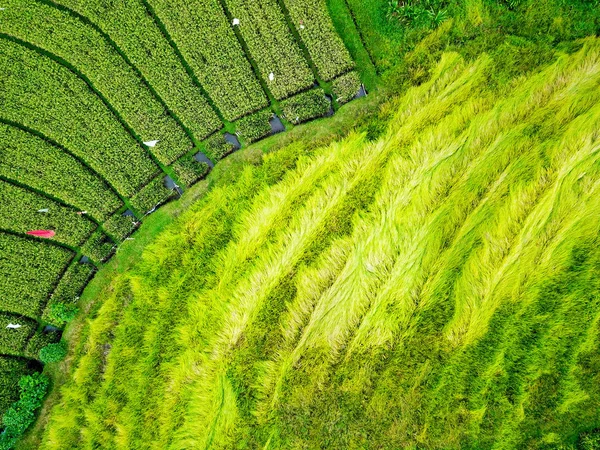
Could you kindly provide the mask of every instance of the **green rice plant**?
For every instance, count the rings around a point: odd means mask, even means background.
[[[114,214],[103,223],[103,227],[106,232],[119,241],[122,241],[126,238],[135,230],[137,221],[135,217],[132,217],[119,212]]]
[[[306,47],[320,77],[325,81],[329,81],[355,67],[352,59],[341,38],[337,34],[330,17],[325,0],[284,0],[283,3],[289,12],[292,23]]]
[[[163,179],[164,175],[161,174],[145,186],[130,199],[131,205],[139,212],[143,214],[147,214],[159,205],[165,202],[175,195],[175,192],[165,187]]]
[[[358,93],[361,86],[361,81],[357,72],[351,71],[333,80],[332,85],[332,90],[335,100],[340,104],[346,103],[354,98]]]
[[[71,318],[76,310],[75,306],[84,288],[93,275],[95,270],[94,266],[90,264],[83,264],[78,262],[74,262],[61,277],[56,288],[47,303],[42,316],[43,320],[48,322],[56,326],[61,326]]]
[[[225,0],[225,5],[233,17],[238,19],[240,23],[237,27],[249,50],[249,56],[257,65],[260,75],[275,98],[279,100],[306,89],[313,84],[314,78],[301,50],[288,27],[281,9],[275,0],[268,0],[260,2],[248,2],[241,0]]]
[[[0,356],[0,413],[3,415],[10,406],[12,404],[19,399],[19,395],[18,382],[21,376],[31,372],[28,361],[26,359],[7,356]]]
[[[170,2],[163,0],[152,0],[150,3],[164,24],[197,77],[226,120],[232,121],[251,112],[267,106],[267,98],[250,65],[226,15],[218,0],[202,0]],[[198,46],[197,42],[202,42],[203,46]]]
[[[330,111],[331,105],[330,101],[326,98],[323,90],[319,88],[303,92],[281,102],[281,107],[285,118],[294,124],[298,124],[310,120],[326,115]]]
[[[234,151],[234,147],[232,143],[227,142],[222,134],[216,133],[207,139],[205,142],[206,155],[213,161],[217,161],[221,159],[228,154]]]
[[[49,59],[10,41],[1,40],[0,49],[5,70],[0,82],[5,93],[2,104],[2,118],[30,127],[67,148],[112,184],[122,195],[129,196],[158,170],[146,152],[126,131],[100,100],[85,83],[68,70]]]
[[[51,293],[58,279],[62,274],[73,257],[73,253],[64,248],[48,243],[37,242],[0,232],[0,294],[0,310],[22,315],[31,318],[37,318]]]
[[[184,67],[144,4],[139,0],[116,4],[110,1],[88,2],[80,0],[62,0],[57,3],[73,10],[90,20],[106,33],[137,69],[156,93],[190,131],[196,139],[201,140],[222,126],[215,112],[210,106],[202,93],[189,77]],[[155,135],[147,139],[152,140],[162,138]]]
[[[116,246],[115,242],[107,235],[98,229],[88,239],[81,248],[81,251],[83,255],[88,257],[96,262],[104,262],[110,258],[115,250]]]
[[[36,332],[38,325],[36,321],[16,315],[5,313],[0,313],[0,353],[4,355],[23,356],[29,338]],[[18,326],[20,328],[8,328],[10,324]]]
[[[97,225],[84,215],[78,215],[76,210],[47,198],[36,193],[0,180],[0,228],[25,234],[27,231],[45,229],[53,230],[57,234],[51,239],[73,246],[77,246],[83,243],[88,236],[94,231]]]
[[[69,154],[41,139],[20,129],[7,125],[2,125],[0,144],[0,175],[14,181],[25,184],[35,190],[47,193],[69,204],[76,206],[82,211],[87,211],[92,216],[99,220],[103,220],[121,205],[121,201],[102,179],[79,161]]]
[[[193,157],[184,157],[174,163],[172,167],[178,177],[185,185],[190,186],[204,177],[209,173],[210,167],[207,163],[196,161]]]
[[[143,141],[160,139],[159,144],[150,150],[164,164],[169,164],[179,156],[191,149],[192,144],[184,131],[144,83],[142,79],[109,42],[96,30],[84,22],[64,11],[42,3],[33,4],[22,0],[12,0],[5,5],[6,12],[0,25],[0,31],[32,44],[56,56],[83,74]],[[23,16],[27,16],[28,26],[22,27]]]
[[[244,117],[236,122],[236,133],[248,143],[254,142],[269,135],[271,132],[271,127],[269,121],[273,116],[273,112],[267,109],[267,110],[260,111]]]

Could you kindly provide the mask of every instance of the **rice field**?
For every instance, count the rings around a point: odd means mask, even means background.
[[[216,186],[146,248],[134,268],[119,275],[101,295],[102,304],[86,325],[69,356],[72,370],[43,431],[42,449],[108,448],[129,449],[225,449],[576,448],[580,435],[600,427],[600,40],[589,38],[573,53],[560,55],[553,63],[500,89],[491,82],[496,62],[486,54],[469,63],[456,53],[445,53],[427,82],[386,103],[381,113],[390,117],[385,131],[375,140],[358,131],[321,149],[309,150],[301,141],[263,157],[262,164],[248,164],[234,183]]]

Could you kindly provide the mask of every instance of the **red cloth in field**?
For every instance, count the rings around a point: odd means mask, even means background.
[[[55,236],[55,232],[51,230],[34,230],[26,232],[28,233],[26,234],[31,235],[42,238],[51,238]]]

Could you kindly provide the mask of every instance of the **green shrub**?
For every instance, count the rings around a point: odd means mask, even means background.
[[[0,436],[0,450],[9,449],[15,444],[17,440],[35,420],[35,410],[41,406],[49,386],[49,381],[47,377],[40,373],[36,373],[21,377],[19,381],[20,393],[20,399],[16,402],[4,413],[2,421],[4,427],[4,431]]]
[[[236,130],[239,136],[243,138],[248,143],[256,141],[270,134],[271,132],[271,127],[269,121],[273,115],[272,111],[267,109],[268,110],[263,110],[247,116],[236,122]]]
[[[67,352],[67,346],[64,341],[60,341],[60,342],[47,345],[40,350],[39,357],[40,361],[44,363],[49,363],[56,362],[62,360],[66,356]]]
[[[4,355],[0,357],[0,416],[2,416],[13,403],[18,400],[19,396],[18,383],[20,378],[31,371],[30,366],[30,362],[23,358],[18,358]]]
[[[51,303],[44,317],[48,322],[56,326],[61,326],[70,321],[76,316],[79,310],[75,305],[71,304],[66,304],[61,302]]]
[[[281,102],[281,106],[284,117],[292,123],[297,124],[319,117],[324,116],[329,110],[331,106],[322,89],[318,88],[298,94]]]
[[[27,343],[24,353],[26,357],[33,359],[39,359],[41,349],[47,346],[47,345],[56,343],[60,340],[61,336],[60,330],[45,332],[39,331],[32,336]]]

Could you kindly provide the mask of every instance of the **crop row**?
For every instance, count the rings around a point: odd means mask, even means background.
[[[149,183],[130,199],[131,204],[139,213],[144,214],[166,201],[175,194],[175,192],[165,187],[163,179],[164,175],[161,174]]]
[[[222,113],[226,120],[232,121],[250,112],[267,106],[267,99],[237,38],[218,0],[151,0],[150,2],[189,65],[217,107]]]
[[[92,277],[95,270],[94,266],[90,264],[83,264],[79,262],[74,262],[69,267],[62,277],[47,303],[42,316],[44,320],[57,326],[61,326],[65,321],[57,312],[61,305],[73,308],[90,278]]]
[[[35,45],[67,62],[81,72],[118,112],[144,142],[159,138],[161,143],[151,150],[162,163],[168,164],[190,149],[192,144],[185,132],[167,112],[164,107],[148,88],[143,81],[103,36],[93,27],[65,12],[45,4],[23,0],[7,0],[0,24],[0,31]],[[27,18],[27,27],[23,26],[23,19]]]
[[[85,16],[106,32],[144,77],[161,98],[198,140],[202,139],[223,126],[216,113],[208,103],[202,92],[192,81],[174,50],[163,35],[159,27],[140,0],[123,1],[99,0],[91,2],[87,0],[58,0],[57,2]],[[152,139],[161,139],[159,135]]]
[[[343,104],[353,99],[359,91],[361,86],[361,81],[357,71],[351,71],[333,80],[331,88],[335,99],[339,104]]]
[[[96,175],[75,158],[69,154],[39,138],[18,128],[6,125],[0,125],[0,176],[25,184],[37,190],[42,191],[86,211],[98,220],[103,220],[113,211],[117,209],[122,203],[109,187]]]
[[[115,243],[111,238],[100,230],[98,230],[92,234],[81,248],[82,253],[96,262],[104,262],[112,255],[115,248]]]
[[[324,116],[331,112],[331,104],[322,89],[316,88],[296,95],[281,102],[280,106],[283,110],[283,114],[286,119],[294,124],[298,124],[304,122],[320,117]]]
[[[351,69],[354,65],[351,57],[342,40],[337,33],[330,18],[325,0],[282,0],[289,12],[292,21],[307,49],[320,77],[327,81]]]
[[[56,234],[52,239],[73,246],[78,246],[95,230],[96,224],[84,215],[79,215],[75,209],[61,204],[28,190],[0,180],[0,228],[14,232],[25,233],[31,230],[53,230]]]
[[[49,59],[10,41],[0,40],[0,59],[3,69],[0,73],[0,113],[7,119],[35,129],[69,149],[83,159],[97,172],[103,175],[122,195],[130,195],[158,170],[145,150],[131,137],[101,101],[84,82],[67,69]]]
[[[32,369],[29,362],[26,359],[0,355],[0,415],[4,414],[8,407],[19,398],[18,382],[21,376],[26,374],[31,373]]]
[[[275,0],[252,1],[242,0],[224,0],[233,17],[239,20],[239,31],[247,45],[251,56],[258,66],[261,76],[276,99],[282,99],[311,86],[315,80],[309,66],[291,32],[285,20],[284,14]]]
[[[30,337],[34,334],[38,327],[37,321],[16,315],[3,312],[0,312],[0,354],[22,356]]]
[[[55,284],[74,255],[69,250],[47,243],[41,243],[0,232],[0,310],[23,315],[34,319],[38,317]]]

